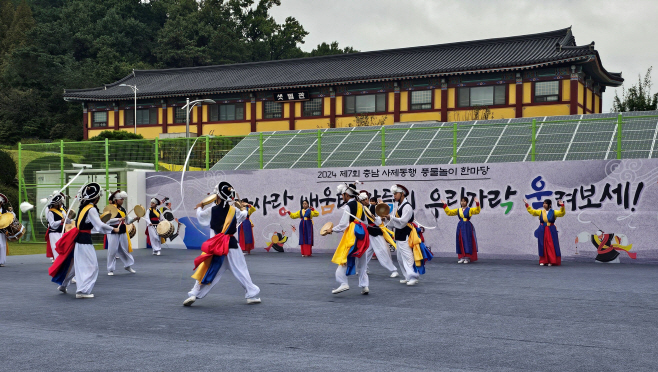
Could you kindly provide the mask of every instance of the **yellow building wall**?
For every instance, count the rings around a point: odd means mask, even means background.
[[[505,119],[514,118],[516,115],[516,109],[512,107],[513,108],[498,108],[490,109],[491,115],[488,120],[497,119]],[[469,121],[473,120],[473,110],[456,110],[448,112],[448,122],[461,121]]]
[[[326,97],[323,99],[323,103],[324,115],[326,116],[330,116],[331,110],[331,99],[330,97]],[[335,97],[334,99],[336,99]]]
[[[580,107],[578,107],[577,110],[577,114],[583,114],[583,109]]]
[[[167,124],[172,124],[173,122],[173,109],[172,107],[168,107],[167,110]]]
[[[593,93],[589,88],[587,89],[586,90],[586,106],[590,111],[593,109],[592,106],[592,93]]]
[[[395,97],[395,93],[393,92],[389,92],[387,96],[388,104],[388,112],[394,112],[395,109],[394,105]]]
[[[585,88],[583,84],[579,82],[578,83],[578,98],[577,102],[582,105],[584,106],[583,99],[583,91]]]
[[[256,125],[256,129],[258,132],[275,131],[285,131],[289,130],[289,122],[287,121],[269,121],[265,122],[257,122]]]
[[[119,110],[119,125],[120,127],[124,126],[125,115],[124,112],[126,111],[122,110]]]
[[[91,130],[92,129],[88,130],[88,138],[91,138],[96,136],[100,134],[104,129],[97,129]]]
[[[284,103],[284,105],[282,109],[283,111],[283,118],[290,118],[290,115],[291,103]]]
[[[334,99],[336,99],[336,115],[342,115],[343,113],[343,98],[342,96],[338,96]]]
[[[87,116],[87,127],[90,128],[92,127],[92,114],[93,113],[89,112],[87,114],[88,118]]]
[[[594,113],[602,113],[599,111],[600,103],[600,97],[597,95],[595,95],[594,100],[595,105],[594,109]]]
[[[163,124],[164,122],[164,110],[162,108],[158,108],[158,124]]]
[[[570,87],[570,80],[562,80],[562,101],[570,101],[570,92],[571,94]]]
[[[523,107],[523,117],[537,117],[550,116],[569,115],[570,110],[570,106],[567,104],[557,104],[555,105],[549,105],[529,106]]]
[[[192,117],[189,119],[191,119],[191,123],[198,123],[198,106],[194,106],[192,110]]]
[[[441,98],[442,90],[440,89],[435,89],[434,92],[434,108],[437,109],[441,109]]]
[[[420,112],[416,113],[401,113],[400,118],[400,122],[423,121],[429,121],[433,120],[440,121],[441,117],[441,112]]]
[[[202,120],[203,122],[207,122],[208,120],[208,106],[206,105],[202,105]]]
[[[343,128],[355,123],[355,117],[342,117],[336,119],[336,127],[339,128]],[[374,121],[377,122],[383,118],[385,118],[384,125],[390,125],[394,123],[394,115],[390,114],[386,115],[373,115]]]
[[[510,105],[515,105],[516,103],[516,84],[508,84],[508,100]]]
[[[114,128],[114,122],[115,112],[113,111],[108,111],[108,120],[107,125],[108,129],[110,128]]]
[[[533,84],[529,82],[525,82],[524,84],[523,82],[523,104],[532,103],[532,93],[531,84]]]
[[[302,102],[298,102],[294,104],[295,110],[295,117],[301,117],[302,113],[302,107],[303,103]]]
[[[448,91],[448,108],[454,108],[455,106],[455,98],[456,92],[455,88],[449,88]]]
[[[408,102],[409,92],[406,91],[398,93],[400,94],[400,111],[404,112],[409,111]],[[389,101],[389,107],[393,106],[394,108],[394,101]]]
[[[143,127],[137,126],[137,134],[141,134],[144,138],[149,139],[153,139],[158,137],[161,132],[161,127]]]
[[[263,104],[262,101],[260,102],[256,102],[256,119],[258,120],[262,119],[263,108]]]
[[[329,128],[329,118],[324,118],[322,119],[304,119],[295,121],[295,130],[314,129],[318,129]]]
[[[185,133],[186,131],[186,125],[168,125],[167,130],[168,133]],[[196,133],[197,131],[197,124],[190,124],[190,133]]]
[[[203,131],[202,135],[210,134],[211,130],[215,136],[239,136],[248,135],[251,131],[251,126],[248,122],[246,123],[238,123],[216,124],[209,124],[203,125],[202,131]]]
[[[247,120],[251,120],[251,102],[247,102],[245,105],[245,119]]]

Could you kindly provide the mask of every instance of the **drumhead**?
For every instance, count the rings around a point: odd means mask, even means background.
[[[100,218],[103,223],[107,223],[112,217],[112,215],[110,211],[104,211],[100,216]]]
[[[389,205],[384,203],[381,203],[376,205],[375,210],[376,214],[380,217],[384,217],[389,215],[390,213],[390,207]]]
[[[208,205],[214,202],[217,198],[217,194],[213,194],[209,195],[205,198],[202,200],[201,204],[204,206]]]
[[[135,205],[135,206],[133,210],[136,216],[141,218],[145,216],[146,212],[145,208],[141,205]]]
[[[320,232],[321,235],[324,236],[329,234],[329,229],[330,231],[333,227],[333,223],[331,221],[326,223],[325,223],[321,229]]]
[[[7,212],[0,215],[0,229],[4,229],[11,225],[13,223],[14,219],[14,215],[11,213]]]
[[[175,218],[172,212],[168,210],[164,212],[163,211],[163,216],[167,221],[171,221],[170,222],[175,220]]]
[[[172,227],[173,227],[170,222],[165,220],[158,223],[156,230],[159,236],[167,235]]]

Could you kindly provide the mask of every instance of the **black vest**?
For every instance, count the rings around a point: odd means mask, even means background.
[[[151,224],[154,225],[158,225],[160,220],[160,217],[155,214],[152,208],[150,209],[149,210],[149,219]]]
[[[354,198],[349,201],[348,201],[347,205],[350,211],[350,212],[353,216],[357,216],[358,206],[358,201]],[[361,221],[364,222],[366,221],[365,211],[362,212]],[[350,215],[349,220],[350,223],[354,221],[356,219]]]
[[[94,225],[90,222],[87,222],[87,216],[90,212],[93,207],[98,213],[98,209],[95,205],[91,208],[83,215],[80,213],[84,207],[81,206],[79,210],[76,222],[82,219],[78,226],[76,223],[76,225],[80,231],[85,230],[92,230]],[[93,244],[91,236],[91,233],[85,233],[79,232],[76,238],[75,242],[81,244]]]
[[[396,228],[395,231],[395,240],[398,241],[406,241],[411,232],[411,228],[409,226],[405,226],[405,227],[400,229]],[[401,217],[402,216],[404,209],[405,206],[408,206],[408,208],[412,208],[409,202],[404,201],[406,202],[398,208],[398,213]],[[412,223],[414,220],[414,216],[413,209],[412,209],[412,213],[410,218],[408,222],[406,223]]]
[[[64,224],[62,223],[61,223],[58,228],[54,229],[49,227],[49,231],[53,233],[62,233],[64,228]],[[55,221],[59,221],[64,219],[57,214],[53,212],[52,211],[54,219]],[[62,213],[61,209],[60,212],[64,215],[67,213],[65,209]]]
[[[125,221],[124,223],[120,225],[118,233],[113,231],[112,230],[112,234],[125,234],[126,232],[126,226]],[[127,214],[125,209],[121,206],[115,205],[119,211],[123,212],[125,217],[127,217]],[[119,214],[118,212],[116,216],[113,216],[113,218],[120,218],[121,216],[120,212]]]
[[[370,205],[368,208],[372,215],[372,217],[367,217],[368,221],[368,229],[369,235],[374,237],[383,235],[382,229],[378,227],[374,222],[375,218],[376,218],[375,207],[374,205]],[[370,218],[372,218],[372,221],[370,221]]]
[[[224,223],[226,219],[227,215],[229,211],[232,206],[228,205],[224,205],[223,203],[220,205],[216,205],[212,207],[211,212],[211,219],[210,226],[213,231],[218,234],[223,232]],[[234,249],[239,248],[237,240],[233,235],[237,232],[237,220],[235,217],[231,222],[225,234],[230,236],[229,248]]]

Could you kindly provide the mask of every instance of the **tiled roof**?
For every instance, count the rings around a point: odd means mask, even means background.
[[[407,48],[307,58],[226,65],[154,70],[139,70],[116,82],[100,88],[65,90],[64,98],[72,100],[105,100],[128,99],[134,96],[130,87],[120,87],[119,83],[138,86],[138,97],[147,98],[246,91],[305,86],[314,86],[383,80],[403,79],[427,76],[444,76],[492,71],[509,71],[538,66],[545,66],[563,63],[585,63],[595,65],[590,71],[601,84],[617,86],[624,82],[620,74],[609,73],[601,66],[599,56],[593,45],[577,46],[570,28],[530,35]]]

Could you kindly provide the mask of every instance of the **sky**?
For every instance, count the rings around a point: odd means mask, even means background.
[[[296,18],[309,33],[302,50],[309,51],[322,42],[338,41],[341,47],[351,46],[360,51],[388,49],[531,34],[561,29],[571,26],[578,45],[584,45],[594,41],[604,67],[610,72],[621,72],[626,80],[624,85],[629,87],[637,82],[638,74],[644,76],[649,66],[654,66],[652,77],[655,83],[652,92],[658,91],[658,0],[573,0],[569,1],[559,0],[544,1],[536,0],[350,0],[281,0],[281,5],[272,9],[271,13],[280,24],[289,16]],[[603,112],[610,112],[616,88],[608,88],[603,95]],[[621,88],[616,89],[621,97]]]

